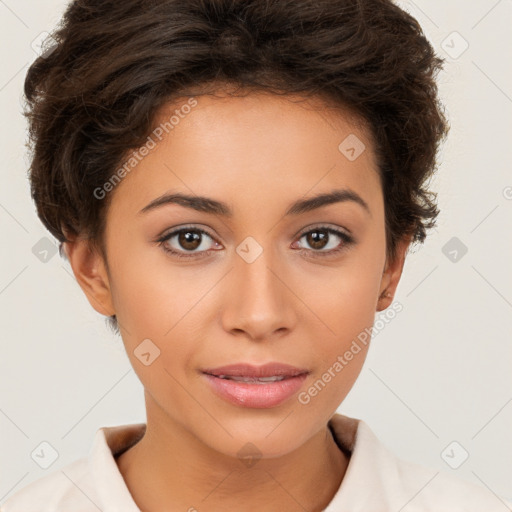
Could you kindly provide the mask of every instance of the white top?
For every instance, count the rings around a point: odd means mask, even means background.
[[[336,494],[324,512],[505,512],[512,509],[512,503],[496,495],[488,489],[464,481],[447,473],[404,461],[395,456],[382,444],[364,421],[335,414],[329,423],[338,446],[344,451],[351,454],[346,473]],[[88,456],[80,459],[31,483],[10,497],[0,508],[1,512],[140,512],[133,499],[118,468],[114,455],[126,450],[141,439],[145,431],[146,423],[99,428]]]

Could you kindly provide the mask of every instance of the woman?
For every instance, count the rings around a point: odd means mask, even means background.
[[[90,455],[24,488],[4,504],[3,511],[51,510],[196,511],[241,510],[290,511],[503,510],[503,504],[488,490],[398,459],[379,442],[366,422],[335,413],[359,375],[367,353],[375,312],[401,310],[393,301],[409,246],[423,242],[438,213],[434,195],[425,185],[435,170],[437,148],[448,130],[434,80],[442,64],[415,20],[388,0],[256,0],[175,0],[107,2],[83,0],[71,3],[54,38],[58,44],[31,65],[25,84],[33,149],[31,191],[42,222],[58,240],[89,303],[121,334],[128,356],[145,389],[147,423],[99,429]]]

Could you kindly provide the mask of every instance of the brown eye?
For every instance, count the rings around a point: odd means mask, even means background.
[[[308,244],[314,249],[323,249],[327,244],[329,240],[329,235],[327,230],[316,229],[316,230],[310,232],[305,235]]]
[[[179,257],[202,257],[211,255],[209,250],[214,246],[216,247],[221,246],[207,232],[199,228],[186,227],[169,233],[158,240],[164,250],[174,256]]]
[[[314,256],[331,256],[347,248],[355,243],[353,237],[341,231],[324,226],[322,226],[311,230],[302,234],[299,239],[299,241],[305,238],[305,244],[301,243],[302,246],[306,245],[310,247],[300,247],[298,248],[309,253]]]
[[[188,250],[192,250],[197,249],[200,245],[202,235],[195,231],[187,230],[179,232],[178,237],[178,244],[183,248]]]

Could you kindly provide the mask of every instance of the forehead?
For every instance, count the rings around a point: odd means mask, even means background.
[[[347,186],[366,196],[369,202],[381,190],[370,133],[362,120],[347,110],[331,108],[319,99],[307,100],[298,96],[283,97],[266,93],[252,93],[244,96],[207,95],[181,99],[165,105],[159,112],[150,135],[152,149],[125,176],[114,191],[112,206],[138,211],[156,197],[170,190],[219,198],[236,195],[245,207],[249,207],[248,199],[257,210],[259,200],[274,204],[296,199],[305,195]]]

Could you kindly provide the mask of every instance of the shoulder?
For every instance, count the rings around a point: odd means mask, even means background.
[[[97,509],[94,503],[94,491],[88,470],[88,463],[87,458],[81,458],[58,470],[52,472],[32,482],[14,494],[0,506],[0,512],[53,512],[57,510],[71,510],[75,512],[90,512]]]
[[[87,457],[81,458],[29,484],[14,494],[0,506],[0,512],[96,512],[100,510],[121,510],[125,512],[140,512],[132,498],[115,460],[116,456],[140,440],[145,433],[146,423],[101,427],[96,432],[92,446]]]
[[[497,495],[489,488],[471,483],[447,472],[425,466],[399,458],[384,445],[364,421],[336,414],[331,421],[337,439],[343,449],[351,453],[349,464],[339,490],[329,511],[345,510],[358,511],[376,510],[383,511],[400,510],[410,512],[504,512],[512,510],[512,503]]]
[[[477,485],[447,472],[424,466],[401,459],[395,456],[391,455],[397,474],[397,480],[403,500],[408,500],[405,510],[410,511],[463,512],[504,512],[512,509],[512,504],[503,497],[499,496],[487,487]]]

